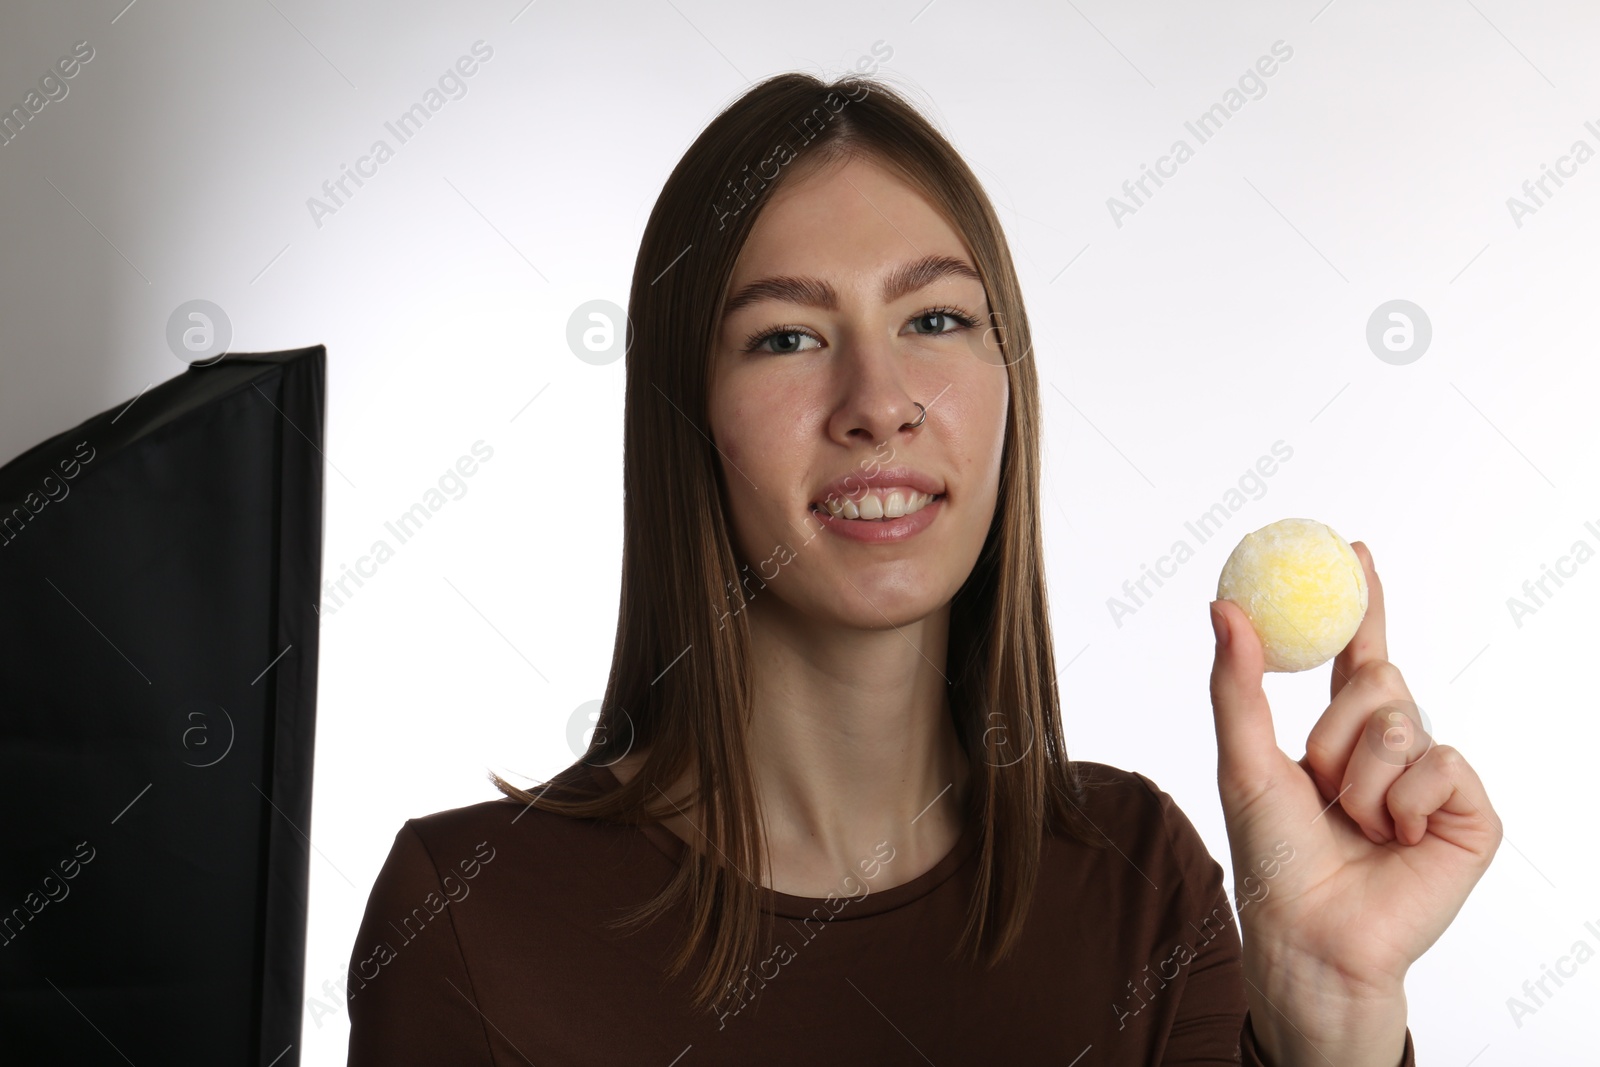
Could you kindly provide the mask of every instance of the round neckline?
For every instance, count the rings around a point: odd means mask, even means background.
[[[955,874],[975,852],[981,836],[975,819],[967,819],[954,846],[930,868],[908,881],[883,889],[870,889],[871,880],[861,876],[870,888],[864,897],[847,896],[842,890],[836,898],[802,896],[779,892],[765,886],[759,886],[763,910],[779,917],[799,919],[812,918],[822,921],[847,921],[880,914],[908,904],[928,894]],[[637,827],[676,866],[683,861],[689,846],[662,823],[649,823]],[[583,764],[588,767],[597,783],[608,788],[618,788],[623,784],[608,765]],[[892,864],[892,858],[882,863]]]

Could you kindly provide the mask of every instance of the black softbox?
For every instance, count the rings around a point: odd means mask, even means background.
[[[325,351],[320,347],[265,354],[230,354],[213,366],[195,367],[31,449],[0,469],[0,945],[0,1063],[293,1065],[298,1062],[305,943],[322,529]]]

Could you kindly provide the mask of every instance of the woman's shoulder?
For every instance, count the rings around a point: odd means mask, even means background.
[[[1108,814],[1120,816],[1125,819],[1146,820],[1178,810],[1175,801],[1150,777],[1138,771],[1096,761],[1074,760],[1071,765],[1076,778],[1083,787],[1083,794],[1089,803]]]
[[[523,840],[537,832],[562,835],[574,829],[570,824],[587,822],[536,806],[538,798],[546,796],[573,799],[594,795],[600,784],[592,767],[579,761],[571,764],[546,781],[527,789],[528,801],[509,795],[406,818],[395,834],[396,848],[409,839],[422,846],[441,872],[453,865],[451,857],[485,851],[494,852],[496,841]]]
[[[606,894],[606,859],[612,842],[602,824],[567,817],[507,796],[405,818],[372,885],[350,954],[348,1008],[351,1024],[350,1063],[491,1062],[484,1023],[468,993],[480,979],[479,961],[493,965],[509,956],[532,958],[547,939],[549,915],[571,916]],[[531,791],[573,789],[596,781],[586,766],[577,763]]]
[[[1196,827],[1171,794],[1150,777],[1138,771],[1098,762],[1078,760],[1072,764],[1082,786],[1080,807],[1101,835],[1106,838],[1137,872],[1148,875],[1153,870],[1178,870],[1185,882],[1209,891],[1209,884],[1222,873]]]

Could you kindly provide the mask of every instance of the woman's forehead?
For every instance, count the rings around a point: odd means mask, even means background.
[[[757,218],[734,267],[730,292],[758,278],[776,275],[827,277],[841,285],[869,284],[875,288],[882,276],[912,261],[937,255],[971,261],[961,236],[923,194],[898,175],[867,157],[858,157],[791,176],[777,191]]]

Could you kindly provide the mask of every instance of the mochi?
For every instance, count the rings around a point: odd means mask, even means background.
[[[1328,662],[1348,644],[1363,619],[1369,601],[1364,567],[1348,543],[1329,526],[1308,518],[1285,518],[1248,534],[1241,540],[1223,566],[1216,597],[1232,601],[1245,611],[1263,647],[1266,672],[1299,672]]]

